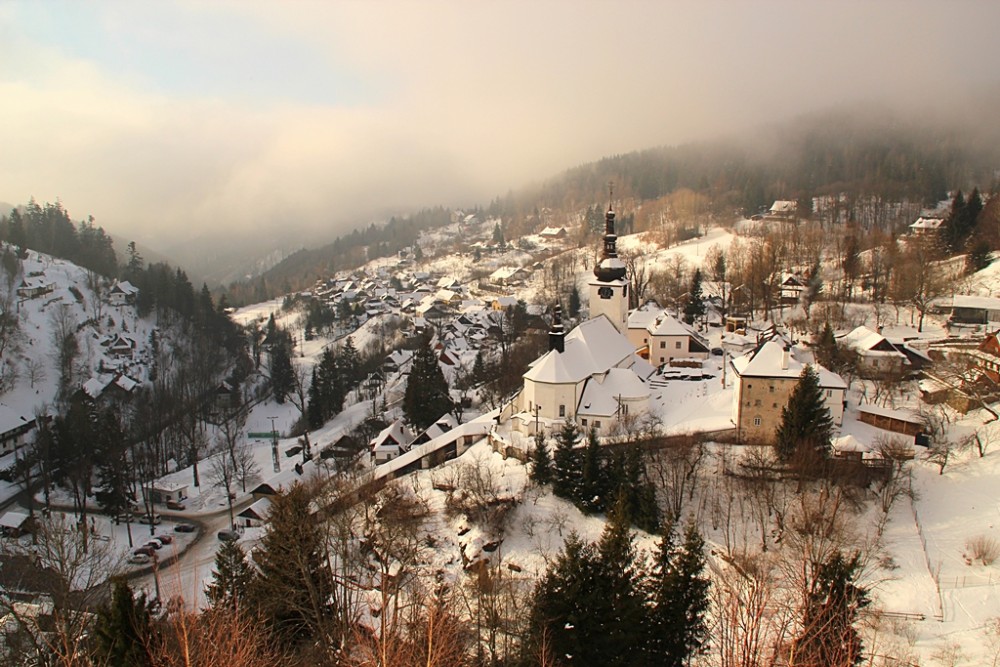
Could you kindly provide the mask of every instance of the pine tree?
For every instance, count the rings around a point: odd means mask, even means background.
[[[593,546],[583,543],[574,532],[567,538],[562,551],[535,588],[529,624],[529,635],[525,646],[527,655],[523,656],[526,664],[542,664],[540,652],[545,649],[548,657],[557,657],[556,665],[561,663],[585,665],[598,664],[590,661],[586,648],[588,642],[596,633],[592,604],[598,576],[597,557]]]
[[[668,667],[680,667],[689,663],[691,658],[700,650],[707,640],[706,614],[709,606],[709,580],[705,575],[704,541],[693,522],[686,527],[683,542],[679,547],[675,545],[672,525],[665,530],[659,544],[653,571],[649,579],[649,612],[650,622],[648,640],[651,663]]]
[[[582,459],[580,467],[580,480],[575,499],[577,505],[586,512],[601,512],[608,508],[608,497],[609,486],[604,463],[604,457],[601,450],[596,430],[592,428],[588,434],[587,443],[582,455]]]
[[[477,385],[486,382],[489,378],[487,372],[486,365],[482,348],[476,354],[472,371],[472,379]]]
[[[574,449],[579,437],[579,432],[575,424],[567,418],[564,423],[558,437],[556,449],[553,458],[553,492],[558,496],[571,500],[575,499],[580,484],[580,464],[578,452]]]
[[[294,371],[292,367],[290,356],[290,345],[286,345],[283,341],[272,346],[270,353],[270,369],[272,392],[277,403],[283,404],[288,396],[292,393],[294,386]]]
[[[332,645],[334,631],[333,584],[331,571],[325,557],[325,546],[322,526],[312,514],[312,496],[302,484],[296,484],[287,493],[274,496],[270,510],[268,527],[254,555],[257,571],[248,593],[254,607],[279,641],[287,647],[310,640]]]
[[[839,371],[839,353],[833,329],[829,321],[826,321],[817,341],[813,346],[816,360],[819,364],[827,368],[835,371]]]
[[[627,523],[620,514],[613,513],[597,547],[583,544],[575,533],[568,538],[562,552],[536,588],[529,627],[528,656],[536,664],[540,647],[544,644],[557,664],[616,666],[643,665],[645,624],[643,600],[639,586],[639,574],[635,567],[635,553]]]
[[[443,415],[449,412],[453,407],[447,382],[441,369],[429,338],[425,337],[423,343],[416,351],[406,385],[403,402],[403,412],[408,423],[421,431],[432,425]]]
[[[567,311],[568,315],[572,320],[579,316],[581,308],[581,299],[579,291],[575,283],[570,292],[568,300],[568,307]]]
[[[244,551],[237,541],[222,542],[216,553],[215,568],[212,573],[212,581],[206,586],[205,593],[213,609],[223,609],[235,611],[241,610],[247,599],[247,595],[254,577],[254,570],[247,561]]]
[[[854,625],[860,612],[869,602],[867,589],[858,585],[857,578],[861,567],[860,554],[856,553],[848,560],[838,551],[819,567],[811,582],[803,612],[802,623],[803,631],[795,642],[794,651],[795,663],[805,665],[821,664],[830,667],[851,667],[862,662],[862,640]]]
[[[592,613],[597,627],[595,636],[591,637],[590,658],[585,664],[630,666],[644,663],[645,652],[644,637],[647,633],[647,622],[640,582],[640,574],[635,565],[636,555],[630,532],[629,522],[622,509],[623,502],[619,500],[608,516],[608,522],[597,546],[598,564],[598,576],[593,593]]]
[[[953,253],[961,252],[974,227],[975,221],[969,219],[969,210],[962,192],[958,191],[953,199],[950,211],[940,228],[940,240],[943,247]]]
[[[311,380],[308,392],[307,412],[306,416],[309,429],[314,430],[321,428],[326,421],[324,411],[322,396],[323,394],[316,368],[314,367],[311,374]]]
[[[543,433],[537,433],[535,440],[535,444],[532,454],[532,458],[531,479],[537,484],[542,485],[549,484],[552,480],[552,461]]]
[[[630,522],[646,532],[655,533],[660,529],[660,515],[659,508],[656,498],[656,490],[646,473],[645,463],[640,450],[637,446],[632,445],[625,451],[624,458],[622,483],[619,489],[619,493],[624,493],[627,500],[627,515]]]
[[[124,578],[116,578],[112,584],[112,596],[108,604],[98,609],[94,630],[95,643],[94,647],[96,663],[126,667],[144,667],[151,664],[150,649],[155,641],[151,619],[151,606],[143,593],[136,597]]]
[[[799,380],[782,412],[782,421],[776,433],[776,447],[779,458],[783,461],[788,461],[797,456],[810,458],[818,454],[825,457],[828,452],[833,431],[833,421],[825,402],[823,391],[820,387],[818,373],[808,364],[803,370]]]
[[[692,281],[687,302],[684,309],[684,321],[691,326],[697,319],[705,314],[705,308],[702,291],[702,275],[700,269],[696,269],[692,278]]]
[[[361,379],[360,374],[361,362],[352,337],[348,337],[344,344],[340,354],[340,366],[345,394]]]

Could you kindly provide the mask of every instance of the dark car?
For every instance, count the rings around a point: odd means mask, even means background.
[[[230,542],[238,540],[240,536],[238,532],[234,530],[225,529],[218,531],[217,535],[219,540],[225,542]]]
[[[715,356],[723,356],[724,352],[723,348],[717,347],[711,349],[711,354]]]
[[[173,531],[181,533],[190,533],[195,532],[196,526],[192,524],[188,523],[179,523],[175,525]]]
[[[185,510],[186,508],[182,502],[178,501],[170,500],[165,503],[167,509],[178,511]]]
[[[151,539],[146,542],[144,546],[150,547],[155,550],[159,550],[163,545],[159,540],[155,539]]]
[[[156,535],[154,539],[158,541],[164,545],[170,545],[173,541],[173,536],[166,534],[159,534],[161,535]]]

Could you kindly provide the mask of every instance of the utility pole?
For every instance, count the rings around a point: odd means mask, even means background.
[[[278,443],[277,432],[275,426],[275,421],[278,417],[268,417],[272,425],[272,450],[273,468],[275,473],[280,472],[280,462],[278,450]]]

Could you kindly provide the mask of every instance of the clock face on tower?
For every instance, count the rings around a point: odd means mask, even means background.
[[[598,290],[598,296],[602,299],[612,299],[614,292],[612,288],[608,286],[601,286]]]

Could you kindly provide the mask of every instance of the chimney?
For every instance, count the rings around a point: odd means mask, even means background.
[[[787,370],[789,366],[789,359],[790,353],[789,348],[786,344],[785,346],[783,346],[781,366],[781,370]]]
[[[554,350],[560,353],[564,352],[564,344],[565,332],[561,320],[561,306],[557,303],[554,307],[554,315],[553,320],[549,334],[549,351]]]

